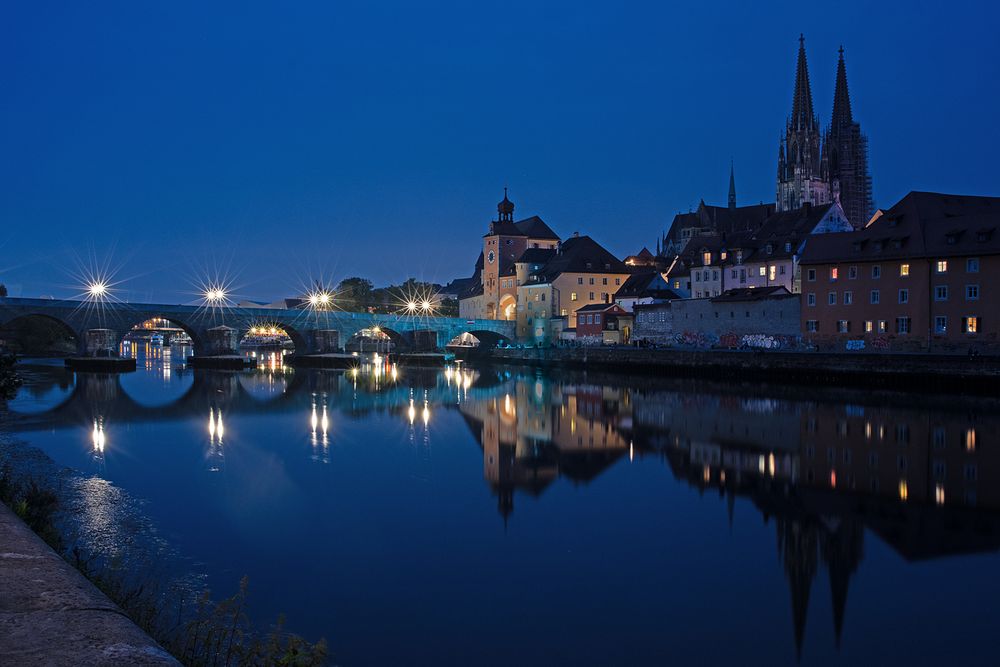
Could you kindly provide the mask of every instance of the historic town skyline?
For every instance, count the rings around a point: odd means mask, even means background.
[[[238,17],[207,14],[194,23],[182,12],[129,17],[131,30],[124,35],[100,15],[46,17],[29,8],[8,25],[3,53],[21,66],[11,75],[11,104],[2,108],[8,159],[0,174],[12,195],[0,205],[5,225],[0,280],[24,294],[70,295],[65,264],[93,253],[122,265],[133,299],[185,300],[184,282],[164,278],[211,264],[233,267],[245,297],[287,296],[314,267],[336,278],[361,274],[383,284],[414,276],[442,283],[464,275],[502,187],[508,185],[521,213],[541,215],[560,235],[590,234],[620,258],[650,244],[678,212],[696,208],[699,201],[725,206],[732,160],[740,205],[774,201],[776,146],[792,105],[798,35],[805,34],[814,109],[821,129],[830,124],[839,46],[844,46],[853,114],[870,140],[876,205],[889,206],[911,190],[997,195],[991,167],[1000,139],[991,119],[996,92],[976,84],[995,75],[997,47],[961,7],[913,15],[912,37],[930,47],[902,53],[879,36],[894,9],[877,9],[862,22],[848,6],[835,20],[818,11],[767,15],[750,31],[743,10],[687,10],[682,14],[588,9],[562,12],[515,7],[503,12],[472,10],[458,17],[434,8],[414,15],[343,8],[315,22],[284,13],[280,31],[268,27],[277,16],[255,8]],[[461,65],[447,60],[443,36],[480,44]],[[35,243],[37,228],[51,229],[56,241],[43,250]],[[198,34],[227,25],[207,47]],[[456,29],[465,19],[476,29],[469,34]]]

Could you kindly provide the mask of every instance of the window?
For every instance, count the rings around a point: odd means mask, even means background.
[[[776,272],[777,268],[776,265],[770,265],[769,270],[769,280],[773,281],[774,280],[776,279]]]
[[[731,278],[735,280],[737,277],[737,271],[736,269],[732,269],[731,274]]]
[[[843,305],[851,305],[853,302],[853,291],[845,291],[843,297]]]
[[[784,251],[787,253],[791,252],[791,242],[786,241],[784,245]]]
[[[810,306],[815,306],[816,304],[816,297],[815,293],[808,293],[807,296],[807,305]]]
[[[898,295],[898,303],[904,304],[908,303],[908,289],[900,289]]]
[[[590,277],[589,279],[589,283],[590,285],[594,285],[595,284],[594,279],[594,277]]]
[[[578,277],[578,285],[583,285],[583,277]]]
[[[601,324],[601,315],[599,314],[595,314],[594,319],[594,323],[597,324]]]
[[[935,325],[934,329],[935,333],[942,334],[946,334],[947,324],[947,316],[935,316]]]
[[[587,317],[587,324],[593,324],[593,316],[592,314],[588,314]]]
[[[848,278],[853,280],[858,277],[858,266],[850,266],[848,273]]]
[[[786,267],[785,265],[781,265],[779,268],[779,274],[781,275],[785,275],[786,273]]]
[[[608,280],[607,277],[603,277],[605,278],[602,278],[602,283],[603,285],[607,285],[608,284]]]
[[[871,271],[871,275],[872,279],[879,279],[881,275],[881,269],[880,265],[873,265]]]
[[[896,334],[906,334],[910,333],[910,329],[911,325],[909,317],[896,317]]]
[[[616,277],[615,280],[615,284],[616,286],[620,286],[621,282],[621,278],[620,277]]]
[[[828,293],[828,304],[831,305],[836,305],[837,301],[837,293],[832,291]]]
[[[872,290],[870,294],[870,304],[880,304],[880,294],[879,290]]]
[[[703,265],[707,266],[711,264],[712,260],[712,253],[710,252],[704,252],[703,255]]]
[[[968,428],[965,432],[965,448],[966,452],[973,453],[976,449],[976,432],[974,428]]]
[[[850,329],[850,324],[848,320],[839,320],[837,325],[837,329],[838,333],[849,333]]]
[[[966,300],[979,300],[979,285],[966,285]]]
[[[962,318],[962,329],[964,333],[973,334],[978,333],[981,326],[981,318],[976,316],[970,316]]]
[[[816,280],[816,269],[811,268],[807,270],[807,280],[811,282]]]
[[[935,287],[935,301],[946,301],[948,298],[948,285],[940,285]]]
[[[589,295],[589,300],[593,301],[595,298],[595,294],[594,292],[590,292]]]
[[[807,320],[806,324],[806,328],[808,332],[812,332],[814,333],[818,331],[818,320]]]
[[[766,267],[762,265],[762,266],[759,267],[759,276],[763,278],[766,274]]]
[[[877,329],[878,333],[883,334],[887,332],[887,320],[879,320],[877,323]]]
[[[910,266],[907,262],[900,265],[899,275],[904,277],[909,276],[910,270]]]
[[[746,282],[746,273],[745,269],[740,269],[740,283],[743,284]]]
[[[572,292],[570,296],[570,300],[574,302],[578,300],[578,296],[576,292]]]
[[[586,324],[586,316],[582,314],[581,314],[579,315],[578,316],[578,325],[582,325]]]
[[[979,273],[979,258],[968,258],[966,261],[966,273]]]
[[[938,260],[936,264],[936,272],[940,274],[947,273],[947,260]]]
[[[873,321],[869,320],[865,320],[865,332],[868,333],[872,333],[873,331]]]
[[[719,274],[718,270],[713,270],[712,273],[712,280],[718,280],[719,278]]]
[[[830,270],[830,280],[835,282],[838,278],[838,267],[831,267]]]

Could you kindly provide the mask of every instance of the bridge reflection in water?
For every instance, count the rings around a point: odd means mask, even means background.
[[[67,427],[88,429],[94,458],[99,464],[115,443],[107,434],[112,423],[180,420],[196,414],[207,420],[207,471],[224,471],[229,425],[249,415],[300,413],[315,463],[329,463],[340,420],[355,420],[375,412],[395,415],[411,443],[430,450],[435,416],[441,411],[457,411],[482,452],[482,476],[494,496],[503,523],[516,520],[516,507],[528,498],[544,504],[547,491],[562,479],[582,487],[626,461],[662,462],[668,478],[724,499],[732,522],[737,501],[744,501],[774,526],[778,557],[787,582],[795,645],[801,653],[811,590],[823,569],[829,581],[834,640],[841,641],[851,583],[864,561],[867,532],[909,561],[1000,550],[1000,416],[993,401],[959,402],[909,397],[905,403],[841,393],[806,402],[776,389],[771,396],[752,396],[719,386],[646,380],[625,387],[618,379],[568,375],[555,379],[532,373],[480,369],[398,370],[381,361],[350,371],[287,371],[279,362],[243,373],[196,371],[154,355],[150,373],[184,388],[167,404],[149,405],[134,399],[120,375],[76,374],[51,366],[28,366],[25,394],[11,403],[11,429],[19,432]]]

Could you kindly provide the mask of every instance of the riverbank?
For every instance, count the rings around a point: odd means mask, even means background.
[[[580,347],[576,348],[497,349],[477,351],[464,356],[468,361],[518,364],[547,368],[597,369],[632,374],[683,377],[724,381],[751,380],[781,383],[872,388],[887,388],[972,394],[994,393],[1000,389],[1000,358],[915,354],[857,354],[802,352],[652,349],[628,347]]]
[[[35,534],[5,505],[0,504],[0,591],[0,664],[23,665],[180,665],[177,661],[124,615],[119,608]]]

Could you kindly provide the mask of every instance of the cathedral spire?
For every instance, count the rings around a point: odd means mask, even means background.
[[[831,125],[831,129],[835,132],[851,125],[853,121],[844,57],[844,50],[842,45],[839,50],[839,58],[836,77],[836,82]]]
[[[800,44],[796,72],[796,79],[791,122],[792,127],[798,129],[813,128],[816,124],[813,108],[804,40],[804,36],[800,34],[799,40]]]
[[[731,159],[731,168],[729,184],[728,203],[729,210],[732,210],[736,208],[736,192],[734,174],[734,165]]]

